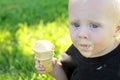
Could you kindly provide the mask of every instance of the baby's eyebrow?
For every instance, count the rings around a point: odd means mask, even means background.
[[[93,20],[88,20],[88,23],[92,23],[99,24],[104,24],[104,21],[100,20],[95,20],[97,21]]]
[[[89,21],[90,24],[94,24],[101,25],[101,22],[91,21]]]
[[[74,19],[76,20],[71,20],[70,23],[72,24],[76,23],[80,23],[80,20],[78,20]]]

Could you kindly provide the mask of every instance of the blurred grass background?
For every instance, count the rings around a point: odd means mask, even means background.
[[[40,75],[35,68],[34,55],[33,51],[32,50],[34,42],[41,39],[47,39],[51,41],[55,44],[55,57],[58,58],[59,58],[62,52],[68,48],[68,45],[69,47],[71,43],[69,35],[68,26],[68,0],[53,0],[55,1],[47,0],[4,0],[0,0],[0,80],[56,80],[50,76],[46,74],[44,75]]]

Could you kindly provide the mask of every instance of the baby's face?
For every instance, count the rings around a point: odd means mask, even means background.
[[[111,51],[115,47],[114,44],[114,37],[113,37],[116,30],[116,25],[117,25],[113,15],[114,15],[114,12],[112,12],[112,8],[109,5],[111,4],[108,4],[104,1],[106,0],[70,0],[69,9],[69,18],[70,26],[69,26],[71,38],[76,48],[80,51],[83,56],[88,57],[96,57],[104,55],[106,53]],[[107,0],[108,3],[109,0]]]

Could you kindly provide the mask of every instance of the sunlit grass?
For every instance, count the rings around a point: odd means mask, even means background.
[[[53,80],[55,79],[48,75],[46,75],[42,76],[38,74],[38,73],[35,68],[34,57],[33,50],[33,46],[36,41],[42,39],[47,39],[54,43],[55,47],[55,57],[58,58],[59,58],[62,52],[68,48],[71,44],[70,38],[69,35],[68,26],[68,22],[66,19],[63,24],[57,21],[53,22],[48,22],[50,23],[44,24],[41,20],[39,24],[35,25],[29,25],[26,23],[19,23],[18,26],[19,27],[17,31],[15,32],[14,37],[16,39],[13,39],[13,35],[11,35],[10,31],[6,31],[8,30],[6,29],[0,32],[1,34],[1,41],[0,39],[1,46],[0,44],[1,50],[0,57],[0,61],[2,64],[0,67],[1,68],[0,73],[0,80],[11,80],[15,79],[20,80]]]
[[[59,50],[55,50],[60,53],[56,53],[59,54],[61,53],[59,52],[61,52],[66,49],[67,49],[70,44],[70,40],[68,28],[68,24],[67,20],[66,22],[63,23],[65,24],[61,24],[57,22],[47,23],[48,24],[43,24],[42,20],[38,25],[29,26],[25,23],[23,24],[19,23],[18,26],[19,26],[19,30],[16,33],[16,35],[18,43],[18,47],[22,52],[22,53],[26,54],[30,54],[29,55],[33,53],[31,53],[32,51],[33,46],[35,42],[36,41],[42,39],[46,39],[50,40],[55,44],[56,48],[56,49],[59,48],[57,49]]]

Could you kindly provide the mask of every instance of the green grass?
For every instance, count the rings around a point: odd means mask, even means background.
[[[33,45],[35,42],[36,41],[42,39],[47,39],[51,41],[55,44],[55,57],[58,58],[59,58],[62,52],[68,48],[68,47],[71,43],[69,35],[68,26],[68,16],[67,12],[68,0],[53,0],[55,1],[47,0],[32,0],[34,1],[28,0],[0,0],[0,80],[56,80],[47,74],[41,76],[35,68],[35,63],[33,50]]]

